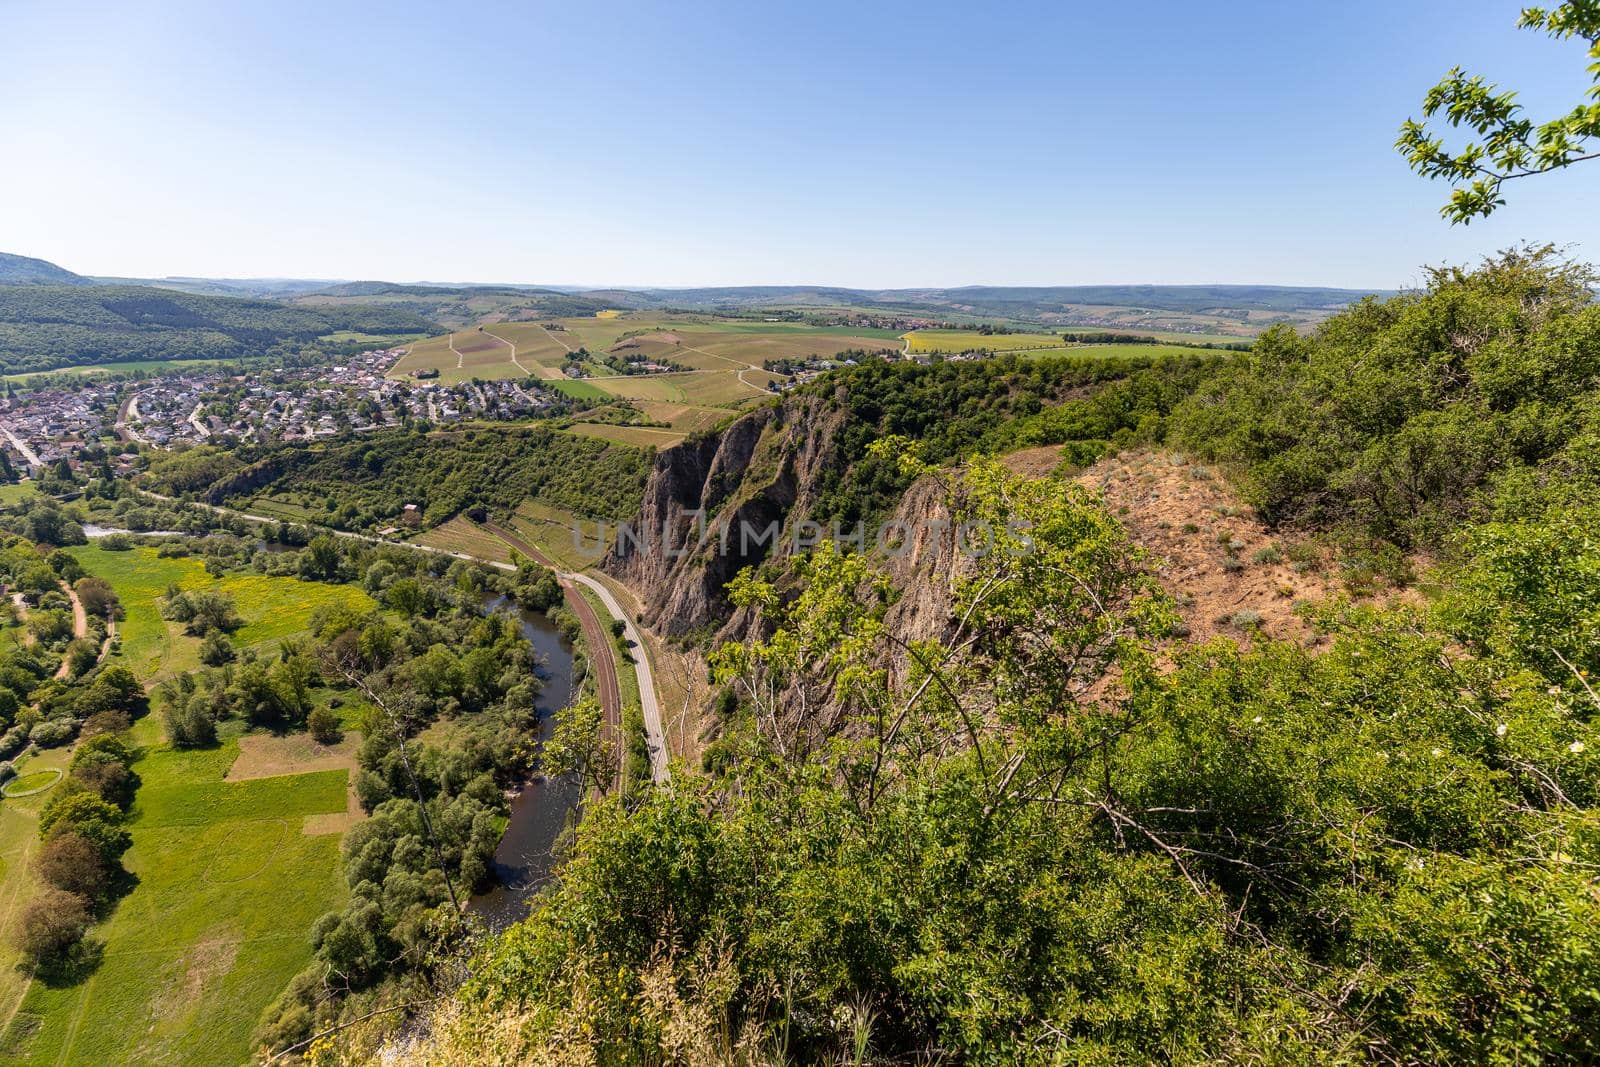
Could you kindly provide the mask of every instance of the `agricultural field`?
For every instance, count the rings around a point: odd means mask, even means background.
[[[318,917],[341,906],[346,894],[340,869],[340,833],[316,833],[321,820],[347,811],[347,768],[230,781],[227,774],[241,754],[237,728],[219,747],[181,752],[160,744],[147,749],[134,768],[143,780],[130,827],[133,843],[124,860],[138,885],[90,935],[104,947],[98,965],[85,981],[59,988],[33,982],[0,1042],[0,1058],[15,1064],[97,1063],[176,1063],[232,1067],[249,1059],[251,1036],[261,1012],[313,955],[307,933]]]
[[[563,570],[582,571],[596,564],[604,551],[597,545],[597,526],[594,520],[583,519],[563,509],[535,500],[529,500],[520,505],[507,524],[512,532],[519,535]],[[615,533],[615,524],[607,524],[607,544]],[[581,541],[581,548],[574,535],[575,529]]]
[[[975,350],[990,350],[995,352],[1061,348],[1065,345],[1059,333],[1031,333],[985,334],[976,331],[931,329],[912,331],[902,336],[908,343],[908,350],[913,353],[956,353]]]
[[[357,587],[300,581],[296,579],[243,574],[212,578],[199,560],[188,558],[159,558],[154,549],[138,548],[126,551],[109,551],[92,544],[69,549],[91,573],[109,580],[124,606],[125,618],[119,625],[120,648],[113,651],[114,661],[127,666],[141,679],[149,683],[198,666],[199,639],[184,634],[181,624],[168,622],[160,616],[158,600],[171,582],[186,590],[218,589],[232,596],[244,625],[231,636],[237,646],[264,650],[309,626],[313,613],[321,606],[342,603],[363,611],[373,606],[371,599]]]
[[[707,407],[738,407],[767,395],[766,385],[774,377],[761,369],[765,360],[827,357],[849,349],[881,350],[901,347],[894,331],[814,327],[792,322],[774,323],[640,312],[610,316],[493,324],[482,328],[417,342],[389,373],[401,377],[417,369],[438,368],[441,382],[534,375],[570,395],[596,398],[608,395],[655,403]],[[602,362],[609,356],[638,356],[682,367],[682,372],[622,376]],[[560,369],[579,348],[589,353],[588,379],[567,379]]]
[[[459,515],[438,526],[424,532],[411,539],[414,543],[450,552],[462,553],[480,559],[486,559],[504,563],[510,562],[510,549],[503,542],[464,516]]]
[[[642,448],[664,448],[677,444],[686,438],[687,433],[669,428],[634,426],[578,422],[567,428],[567,432]]]

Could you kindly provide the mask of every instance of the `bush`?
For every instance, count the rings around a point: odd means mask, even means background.
[[[37,723],[28,734],[29,740],[43,748],[55,747],[69,741],[76,733],[76,723],[69,720],[51,720]]]
[[[94,843],[74,831],[65,829],[51,835],[45,842],[35,860],[35,870],[48,885],[91,901],[100,900],[110,885],[112,874],[111,867]]]
[[[177,747],[208,747],[216,743],[217,733],[215,721],[203,705],[202,700],[197,698],[186,702],[169,702],[162,710],[163,721],[168,739]]]
[[[312,737],[320,744],[329,745],[337,743],[343,738],[342,725],[337,714],[325,707],[318,707],[312,710],[308,718],[308,727]]]
[[[212,630],[203,641],[199,651],[199,658],[206,666],[217,667],[233,661],[236,657],[236,652],[229,638],[219,630]]]

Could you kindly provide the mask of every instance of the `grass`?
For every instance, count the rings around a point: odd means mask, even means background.
[[[243,574],[212,578],[197,558],[160,558],[154,549],[140,548],[119,552],[88,544],[70,549],[88,571],[109,581],[122,602],[126,617],[119,626],[120,648],[113,654],[146,683],[197,667],[200,639],[184,635],[182,626],[161,618],[158,601],[172,582],[186,590],[219,589],[233,597],[244,625],[231,636],[238,647],[265,647],[307,628],[318,607],[342,603],[364,612],[374,605],[369,596],[353,586],[306,582],[291,578]]]
[[[0,802],[0,1031],[22,998],[29,983],[29,975],[20,965],[19,955],[12,947],[15,924],[38,885],[29,864],[38,844],[38,818],[41,810],[54,794],[54,790],[47,790],[25,797],[9,797]],[[19,761],[18,769],[22,777],[63,771],[71,757],[68,748],[56,748],[25,757]],[[5,1060],[3,1045],[0,1041],[0,1062]]]
[[[637,447],[649,447],[664,448],[679,443],[687,436],[687,432],[664,428],[642,427],[589,423],[579,423],[567,428],[569,432]]]
[[[0,484],[0,506],[7,506],[15,504],[28,497],[37,494],[39,490],[33,482],[17,482]]]
[[[909,351],[916,353],[946,352],[951,353],[973,350],[1014,351],[1036,349],[1061,348],[1064,344],[1059,333],[1020,333],[984,335],[976,331],[950,330],[917,330],[904,335],[909,341]]]
[[[415,543],[452,552],[459,552],[481,559],[488,559],[500,562],[510,562],[510,548],[496,537],[463,516],[456,516],[444,523],[415,537]]]
[[[346,892],[340,875],[339,834],[308,835],[302,831],[307,817],[345,811],[348,773],[342,770],[225,782],[222,777],[239,753],[236,736],[209,750],[180,751],[161,746],[148,750],[135,767],[143,779],[131,823],[133,843],[124,861],[139,883],[91,937],[104,945],[99,967],[83,982],[59,988],[33,982],[0,1046],[5,1062],[20,1064],[125,1063],[241,1064],[251,1057],[251,1036],[261,1012],[312,956],[307,933],[317,917],[342,905]]]
[[[564,570],[582,571],[596,564],[602,553],[596,551],[596,522],[580,518],[572,513],[536,500],[529,500],[520,505],[507,526]],[[587,551],[581,551],[574,541],[574,529],[579,532]],[[615,530],[614,524],[608,524],[608,542]]]
[[[0,791],[6,798],[16,798],[42,790],[60,779],[61,773],[54,769],[42,769],[19,775],[8,781]]]
[[[391,347],[422,339],[427,335],[421,334],[404,334],[394,335],[366,333],[349,330],[343,330],[324,335],[317,340],[335,343],[355,343],[371,345],[375,347]]]
[[[45,375],[68,374],[84,376],[139,371],[156,372],[180,369],[209,368],[259,362],[267,357],[246,357],[237,359],[149,360],[91,364],[60,368],[48,371],[21,372],[0,376],[0,380],[15,385],[29,386],[31,380]]]

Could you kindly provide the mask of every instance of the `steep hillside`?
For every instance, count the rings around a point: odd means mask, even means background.
[[[1004,453],[1023,445],[1065,444],[1076,461],[1096,458],[1116,440],[1130,440],[1144,420],[1159,417],[1215,357],[1144,358],[1114,357],[1024,359],[1012,356],[974,362],[921,365],[870,361],[787,395],[719,430],[657,453],[634,527],[639,541],[619,540],[602,565],[639,591],[650,625],[671,636],[686,636],[727,620],[726,584],[742,567],[788,558],[823,529],[874,540],[880,525],[894,518],[915,478],[872,446],[888,436],[913,440],[920,461],[937,465],[957,464],[975,453]]]

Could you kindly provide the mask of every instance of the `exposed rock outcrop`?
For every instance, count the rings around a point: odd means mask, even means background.
[[[641,510],[612,547],[600,566],[637,590],[645,608],[645,623],[665,635],[680,636],[722,624],[731,610],[724,588],[742,568],[793,553],[796,524],[809,519],[824,472],[837,465],[835,437],[844,414],[824,397],[791,397],[743,416],[719,432],[658,452],[647,483]],[[742,631],[737,617],[724,628]]]

